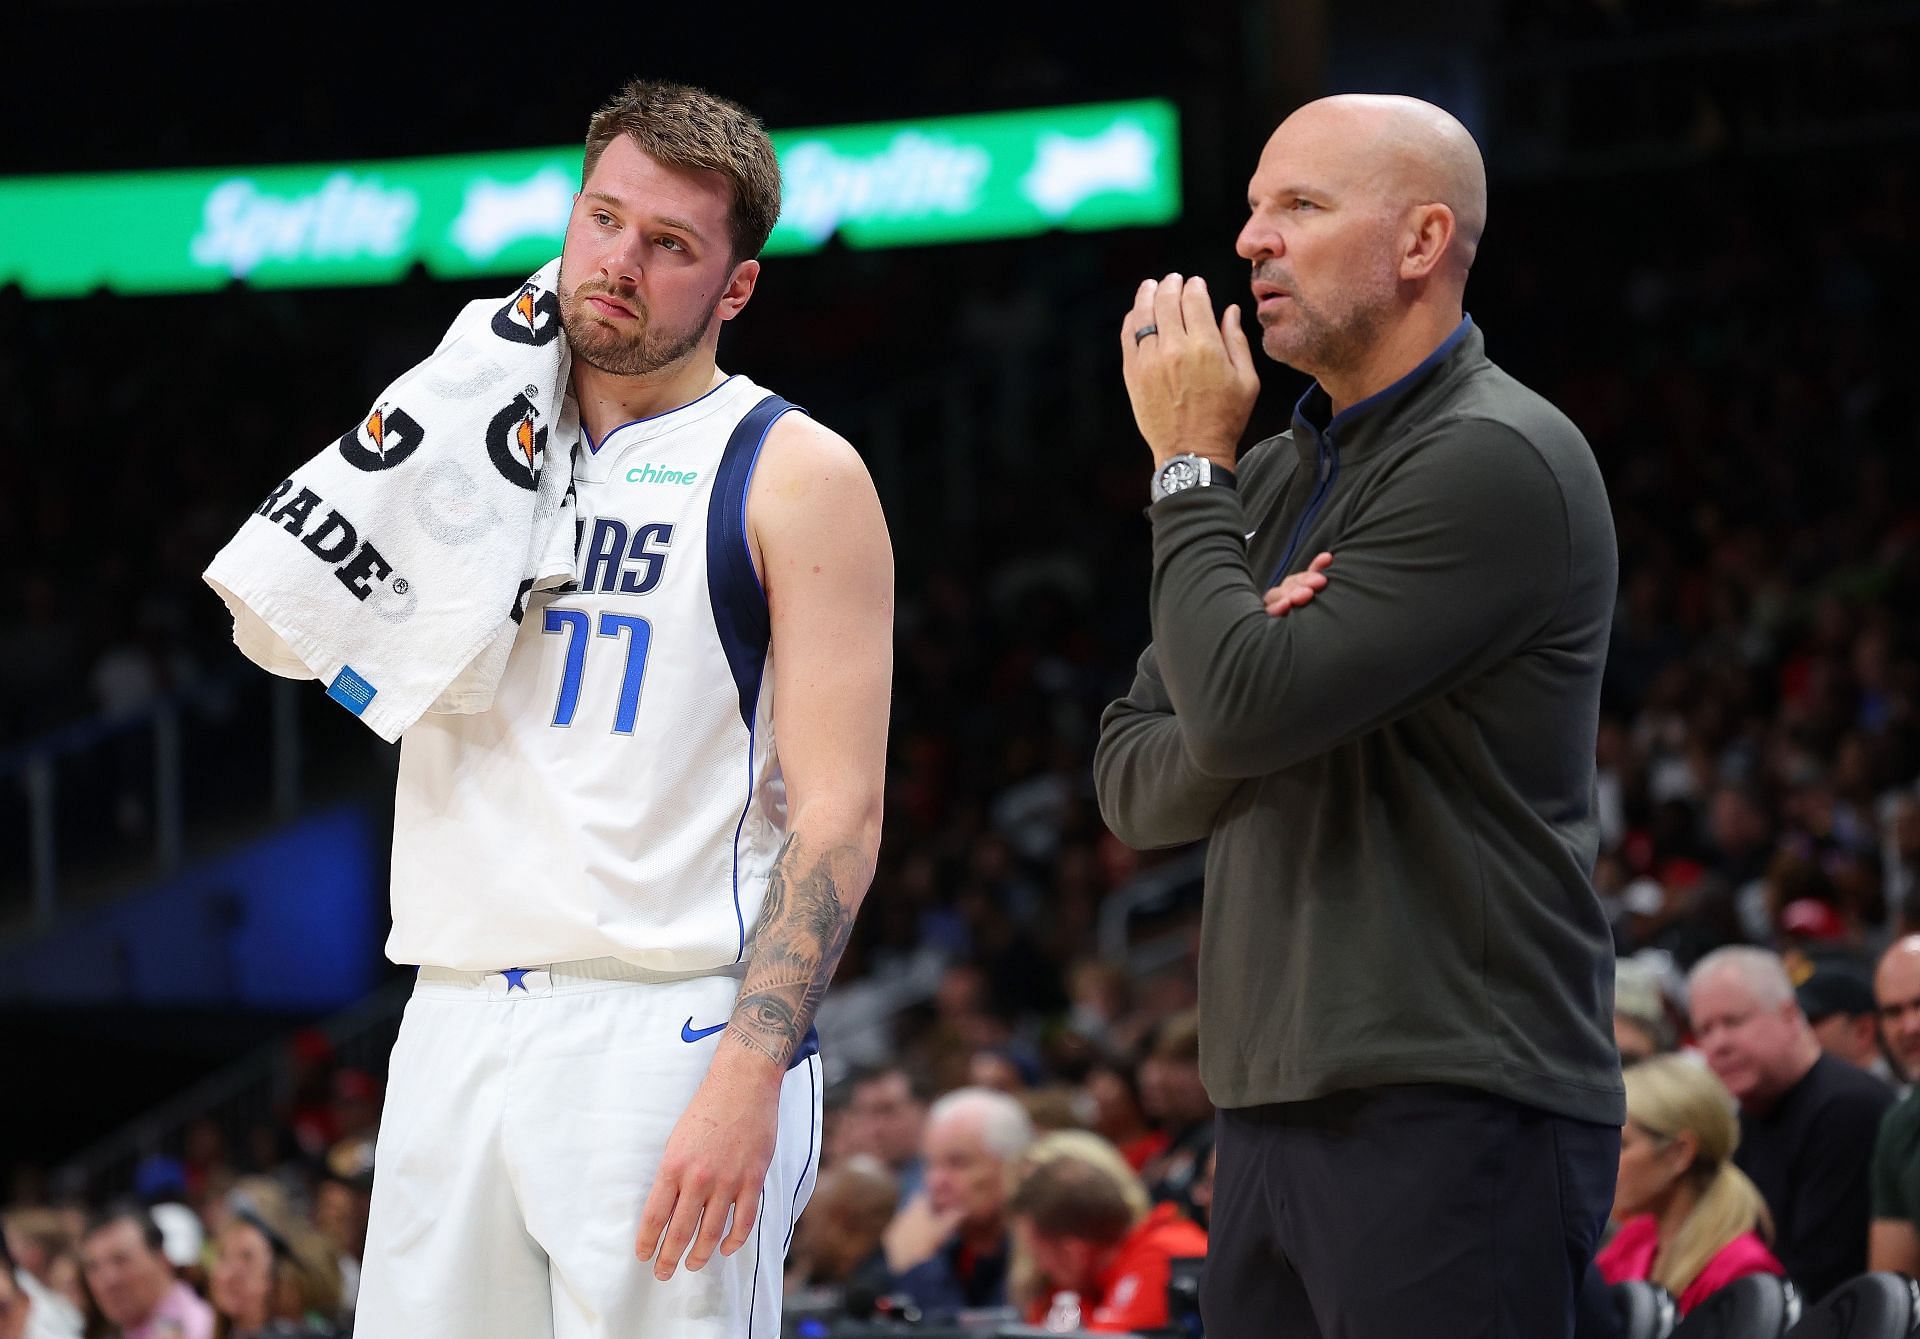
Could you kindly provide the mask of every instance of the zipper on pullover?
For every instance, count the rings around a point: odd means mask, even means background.
[[[1306,508],[1296,526],[1287,548],[1273,576],[1268,583],[1269,589],[1279,584],[1284,578],[1306,531],[1322,506],[1338,472],[1338,458],[1335,452],[1331,430],[1322,437],[1316,437],[1319,456],[1318,481]]]

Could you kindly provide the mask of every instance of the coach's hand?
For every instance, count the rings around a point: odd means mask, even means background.
[[[724,1037],[708,1073],[670,1135],[657,1176],[643,1208],[635,1249],[640,1261],[653,1260],[656,1279],[670,1279],[684,1252],[688,1269],[701,1270],[717,1248],[730,1257],[747,1242],[757,1221],[763,1185],[775,1148],[783,1070],[750,1048],[727,1044]]]
[[[1281,583],[1266,592],[1263,597],[1264,610],[1271,616],[1283,617],[1293,609],[1309,603],[1329,582],[1324,573],[1334,560],[1332,552],[1321,552],[1310,563],[1306,570],[1288,575]]]
[[[1171,273],[1162,280],[1143,281],[1120,330],[1124,378],[1137,424],[1158,465],[1177,453],[1190,452],[1232,469],[1260,385],[1237,305],[1229,305],[1217,325],[1204,279]]]

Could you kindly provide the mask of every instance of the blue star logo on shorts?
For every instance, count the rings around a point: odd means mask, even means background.
[[[523,968],[506,969],[503,973],[507,981],[507,992],[517,989],[527,993],[527,988],[524,983],[524,978],[531,969]]]

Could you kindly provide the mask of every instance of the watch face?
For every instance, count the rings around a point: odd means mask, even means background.
[[[1180,491],[1194,487],[1199,482],[1199,470],[1191,461],[1174,461],[1165,466],[1161,475],[1161,484],[1163,491],[1170,493]]]

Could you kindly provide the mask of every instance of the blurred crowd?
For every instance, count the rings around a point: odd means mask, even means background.
[[[1025,1321],[1061,1329],[1193,1336],[1214,1190],[1213,1110],[1199,1077],[1195,1013],[1129,1001],[1126,974],[1085,966],[1071,985],[1076,1004],[1035,1042],[993,1017],[978,968],[958,962],[945,969],[933,1017],[889,1061],[856,1069],[829,1090],[815,1187],[787,1256],[788,1332],[825,1334],[841,1319]],[[1721,946],[1679,975],[1663,955],[1620,958],[1616,1026],[1629,1094],[1612,1224],[1598,1264],[1605,1283],[1646,1281],[1671,1293],[1683,1315],[1727,1284],[1754,1274],[1779,1276],[1812,1302],[1869,1269],[1920,1271],[1920,1031],[1920,935],[1897,938],[1868,969],[1832,943]],[[187,1128],[179,1152],[141,1161],[123,1195],[11,1207],[0,1214],[9,1269],[0,1269],[0,1339],[192,1339],[258,1335],[321,1339],[349,1335],[375,1165],[381,1084],[370,1073],[342,1064],[317,1032],[290,1041],[287,1085],[271,1119],[231,1135],[211,1119]],[[1602,1305],[1581,1339],[1608,1336]]]
[[[265,1117],[232,1125],[204,1117],[185,1127],[176,1150],[145,1156],[124,1183],[95,1196],[44,1196],[30,1180],[14,1188],[22,1200],[0,1213],[7,1267],[0,1268],[0,1339],[71,1339],[116,1336],[139,1339],[336,1339],[350,1333],[371,1194],[374,1146],[383,1087],[374,1075],[342,1063],[324,1034],[309,1028],[286,1043],[280,1093]]]

